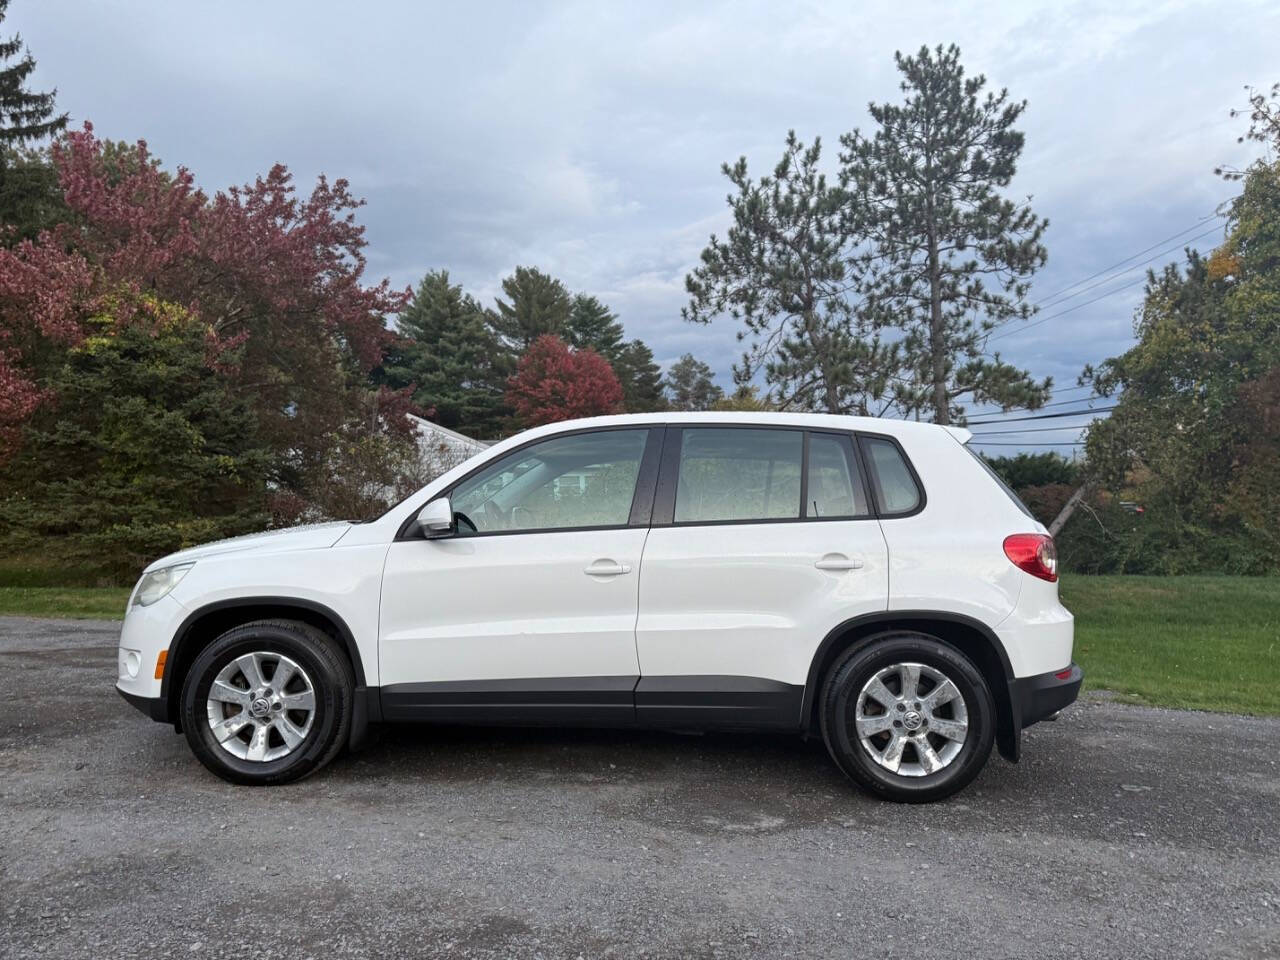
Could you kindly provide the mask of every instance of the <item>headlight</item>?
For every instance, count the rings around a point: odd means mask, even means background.
[[[194,561],[159,569],[144,574],[135,588],[131,605],[148,606],[160,600],[176,587],[194,565]]]

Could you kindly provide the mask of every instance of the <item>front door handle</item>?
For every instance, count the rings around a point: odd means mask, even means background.
[[[837,553],[828,553],[813,564],[819,570],[842,572],[861,568],[865,565],[863,560],[859,558],[850,558],[843,554]]]
[[[612,577],[630,573],[632,568],[630,564],[616,562],[610,559],[597,559],[583,570],[586,575],[594,577]]]

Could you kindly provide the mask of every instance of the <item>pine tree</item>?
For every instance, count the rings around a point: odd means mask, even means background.
[[[820,174],[821,142],[806,145],[790,132],[784,154],[771,175],[752,180],[745,157],[721,170],[737,190],[727,198],[734,218],[724,241],[712,236],[697,268],[685,278],[690,301],[681,314],[687,322],[704,323],[724,314],[744,325],[737,337],[749,343],[733,374],[737,385],[749,384],[761,370],[773,401],[782,408],[815,409],[831,413],[879,413],[897,362],[896,349],[861,327],[849,301],[860,279],[851,271],[847,253],[856,224],[845,207],[845,197]]]
[[[484,309],[459,286],[450,283],[447,270],[426,273],[410,302],[396,319],[401,340],[389,349],[380,379],[392,388],[414,387],[413,402],[425,410],[435,410],[432,419],[444,426],[482,439],[499,436],[502,420],[508,413],[503,400],[506,371],[496,337],[490,331]]]
[[[842,185],[848,192],[846,204],[864,218],[860,233],[867,241],[860,263],[867,268],[864,312],[874,327],[901,329],[909,379],[897,396],[904,413],[929,411],[936,422],[946,424],[961,415],[957,400],[966,396],[976,402],[1035,408],[1045,402],[1052,380],[1040,382],[985,350],[990,333],[998,326],[1030,316],[1035,309],[1024,301],[1029,278],[1048,257],[1040,239],[1047,225],[1026,203],[1013,202],[1000,192],[1013,178],[1025,138],[1014,126],[1027,104],[1010,101],[1006,89],[980,99],[986,77],[965,77],[957,46],[931,50],[924,46],[914,58],[895,53],[905,102],[869,106],[877,128],[870,138],[856,130],[842,137]]]
[[[714,383],[713,372],[709,366],[686,353],[668,369],[665,379],[665,387],[669,397],[670,409],[680,411],[705,411],[724,398],[723,390]]]
[[[497,299],[497,313],[489,315],[492,326],[508,347],[518,354],[523,354],[541,336],[547,334],[559,337],[565,334],[572,306],[571,296],[562,283],[537,269],[520,266],[516,268],[513,274],[502,281],[502,287],[507,300]]]
[[[613,366],[623,389],[623,405],[626,411],[631,413],[654,412],[665,409],[665,400],[663,396],[660,367],[655,362],[651,349],[641,340],[635,338],[623,347],[617,360]]]
[[[6,64],[0,71],[0,145],[17,146],[61,132],[67,126],[68,114],[54,115],[56,90],[45,93],[31,93],[24,85],[37,64],[17,34],[4,41],[0,41],[0,63]],[[6,17],[9,0],[0,0],[0,23]],[[9,64],[14,58],[20,56],[19,61]]]
[[[45,382],[58,403],[46,405],[25,425],[21,451],[0,474],[0,529],[8,532],[6,547],[22,552],[55,549],[68,559],[123,578],[134,576],[141,565],[181,547],[260,529],[268,522],[266,476],[272,456],[257,428],[251,393],[239,388],[234,374],[211,369],[207,357],[206,326],[181,307],[146,296],[139,299],[148,321],[122,326],[109,314],[88,319],[89,335],[50,364]],[[223,364],[236,364],[236,355],[223,353]]]
[[[574,297],[565,330],[566,340],[571,346],[581,349],[591,349],[602,356],[612,364],[617,362],[623,348],[624,338],[623,328],[617,317],[608,307],[595,297],[581,292]]]

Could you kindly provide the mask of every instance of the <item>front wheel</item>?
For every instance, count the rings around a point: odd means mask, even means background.
[[[821,731],[832,758],[851,779],[875,794],[900,802],[928,802],[955,794],[975,778],[987,761],[994,741],[995,709],[990,691],[980,671],[958,651],[932,636],[911,632],[893,632],[876,637],[844,654],[829,670],[821,692],[820,711]]]
[[[328,763],[341,749],[350,732],[355,682],[348,661],[329,636],[310,625],[294,621],[270,620],[248,623],[224,633],[198,655],[184,681],[181,698],[183,730],[198,760],[218,776],[235,783],[257,785],[285,783],[303,778]]]

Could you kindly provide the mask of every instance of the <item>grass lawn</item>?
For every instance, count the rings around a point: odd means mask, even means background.
[[[17,615],[21,616],[104,619],[122,619],[131,588],[106,587],[50,587],[0,586],[0,615]]]
[[[1086,689],[1108,689],[1131,701],[1156,705],[1255,714],[1280,714],[1280,578],[1204,577],[1081,576],[1065,575],[1060,585],[1063,602],[1076,616],[1075,656],[1086,672]]]

